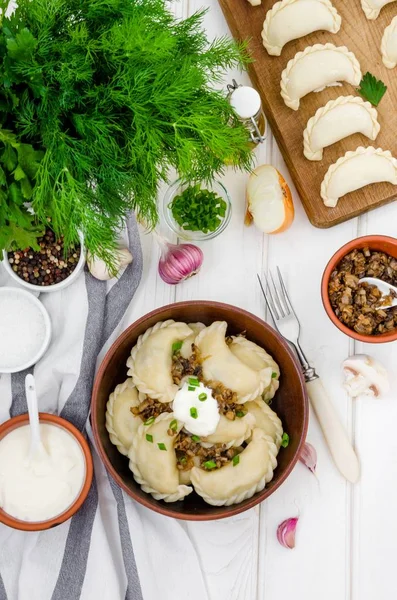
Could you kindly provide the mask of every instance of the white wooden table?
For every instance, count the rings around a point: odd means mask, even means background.
[[[176,287],[165,285],[157,275],[159,251],[151,235],[142,235],[145,260],[144,275],[128,316],[127,324],[156,307],[177,301],[199,299],[223,301],[242,307],[265,319],[265,308],[255,274],[278,264],[285,275],[294,304],[303,325],[302,345],[321,375],[360,457],[362,473],[359,483],[352,487],[339,475],[330,458],[317,422],[311,414],[308,439],[318,451],[318,481],[299,463],[285,484],[263,504],[235,518],[207,523],[187,523],[183,524],[199,556],[210,600],[278,600],[286,598],[297,600],[387,600],[397,598],[396,560],[397,550],[397,434],[396,370],[397,344],[373,345],[366,347],[347,338],[334,327],[323,310],[320,295],[320,280],[326,262],[341,245],[358,236],[375,233],[397,235],[397,203],[328,230],[319,230],[311,226],[304,212],[272,135],[257,152],[258,164],[271,163],[281,171],[291,185],[296,209],[295,223],[287,232],[269,237],[243,225],[246,174],[230,171],[223,180],[233,199],[233,216],[228,228],[218,239],[201,244],[206,258],[199,275]],[[349,355],[363,352],[370,353],[385,364],[392,376],[392,391],[389,397],[378,400],[349,401],[341,385],[341,361]],[[205,20],[210,37],[230,33],[216,0],[181,0],[173,8],[178,17],[185,17],[204,6],[211,8]],[[276,540],[276,527],[284,518],[300,515],[295,550],[285,550]],[[249,82],[245,75],[231,72],[228,81],[234,76],[241,82]],[[188,599],[189,573],[180,573],[186,580]],[[171,590],[165,590],[164,599],[172,598]]]

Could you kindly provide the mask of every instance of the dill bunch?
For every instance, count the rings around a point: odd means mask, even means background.
[[[167,11],[164,0],[18,0],[18,7],[10,17],[3,17],[0,40],[0,125],[15,132],[18,139],[45,153],[38,166],[32,196],[32,205],[39,221],[45,223],[50,216],[55,233],[64,235],[66,245],[78,240],[78,230],[83,232],[89,250],[110,264],[118,233],[128,212],[134,208],[139,219],[152,228],[158,220],[156,197],[160,180],[167,180],[167,173],[172,166],[185,180],[209,180],[229,166],[251,168],[251,156],[246,129],[238,120],[223,93],[213,88],[228,68],[245,65],[248,59],[245,47],[223,37],[209,43],[202,28],[203,10],[183,21],[178,21]],[[9,1],[0,0],[0,7],[4,15]]]

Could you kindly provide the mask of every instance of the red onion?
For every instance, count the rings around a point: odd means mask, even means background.
[[[158,268],[159,274],[163,281],[171,285],[175,285],[198,273],[202,265],[203,259],[203,253],[201,249],[192,244],[182,244],[176,245],[169,242],[164,238],[156,234],[156,238],[160,245],[161,249],[161,255]]]
[[[277,538],[280,544],[286,548],[291,549],[295,548],[295,537],[296,529],[299,517],[291,518],[284,521],[278,526],[277,531]]]

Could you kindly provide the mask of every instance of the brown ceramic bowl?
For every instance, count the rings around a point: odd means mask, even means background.
[[[349,328],[340,321],[334,312],[329,299],[328,288],[330,277],[332,273],[342,258],[355,249],[361,249],[368,246],[371,250],[381,251],[397,259],[397,239],[392,237],[377,235],[370,235],[354,239],[340,248],[332,257],[328,263],[324,272],[321,285],[321,291],[323,304],[328,316],[337,328],[348,336],[359,341],[366,343],[382,343],[391,342],[397,340],[397,328],[390,332],[378,335],[366,335],[360,334]]]
[[[56,415],[45,413],[39,413],[40,422],[56,425],[64,429],[72,435],[80,445],[84,455],[86,468],[85,473],[85,480],[79,495],[71,506],[65,511],[52,519],[39,522],[29,522],[20,520],[13,517],[8,514],[0,508],[0,522],[12,528],[27,531],[39,531],[48,529],[57,526],[71,518],[81,507],[87,496],[92,483],[93,473],[93,463],[91,454],[88,443],[81,433],[68,421]],[[0,439],[18,427],[25,425],[29,423],[29,418],[27,413],[12,418],[0,425]]]
[[[305,384],[299,367],[287,343],[269,326],[257,317],[239,308],[224,304],[207,301],[189,301],[169,305],[156,310],[144,316],[129,327],[116,341],[106,355],[100,367],[94,386],[91,410],[92,425],[98,451],[108,471],[123,490],[136,501],[153,510],[164,515],[181,519],[200,521],[219,519],[237,514],[251,508],[271,495],[288,477],[297,461],[306,436],[308,423],[308,403]],[[156,323],[168,319],[187,322],[186,323],[200,321],[208,325],[217,320],[225,320],[229,323],[228,334],[236,334],[246,330],[247,338],[264,347],[274,358],[280,366],[281,372],[280,387],[271,406],[282,419],[285,431],[290,435],[290,445],[285,449],[281,449],[273,479],[263,491],[237,505],[226,507],[217,507],[207,504],[193,492],[182,501],[174,503],[164,503],[143,492],[135,481],[128,467],[128,459],[120,454],[110,440],[105,424],[106,403],[115,386],[125,380],[127,375],[126,361],[139,336]]]

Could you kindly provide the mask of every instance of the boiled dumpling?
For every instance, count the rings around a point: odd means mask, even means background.
[[[393,19],[388,27],[386,27],[382,40],[381,47],[382,59],[384,64],[387,68],[392,69],[396,67],[397,63],[397,16],[393,18]]]
[[[130,409],[138,406],[145,399],[145,395],[140,394],[133,383],[132,379],[127,379],[124,383],[117,385],[113,393],[111,394],[107,403],[106,420],[106,426],[111,442],[116,445],[121,454],[127,455],[133,438],[139,427],[142,423],[142,419],[138,416],[134,416]]]
[[[233,336],[229,347],[233,354],[248,366],[258,371],[268,367],[272,368],[272,376],[268,386],[264,390],[262,394],[264,400],[268,401],[272,399],[279,387],[279,382],[280,370],[277,364],[271,356],[262,348],[253,342],[242,336]]]
[[[345,81],[355,86],[359,85],[362,77],[360,66],[354,54],[345,47],[337,47],[332,44],[328,43],[324,45],[318,44],[307,47],[303,52],[299,52],[290,60],[282,73],[281,82],[281,95],[286,105],[294,110],[298,110],[301,98],[314,91],[320,91],[326,87],[336,85],[340,82]]]
[[[348,152],[335,163],[330,166],[321,185],[321,196],[326,206],[333,207],[337,205],[339,198],[346,194],[359,189],[370,184],[381,182],[387,182],[397,185],[397,160],[393,157],[389,151],[384,151],[380,148],[376,149],[373,147],[359,147],[355,152]]]
[[[361,0],[362,8],[368,20],[376,20],[379,15],[382,8],[395,0]]]
[[[237,395],[239,404],[255,398],[263,393],[264,389],[270,384],[272,375],[272,370],[269,366],[258,371],[251,368],[241,361],[232,353],[225,340],[227,326],[227,322],[215,322],[201,331],[197,337],[195,343],[201,354],[204,379],[208,382],[212,381],[221,383],[227,388],[235,392]]]
[[[285,44],[292,40],[298,39],[316,31],[323,30],[335,33],[339,31],[341,24],[341,18],[337,11],[330,0],[283,0],[275,3],[271,9],[267,12],[262,33],[263,44],[270,55],[279,56]]]
[[[220,419],[215,432],[208,436],[201,438],[202,445],[208,447],[214,444],[224,444],[227,448],[240,446],[251,434],[251,433],[255,420],[251,415],[246,415],[242,417],[236,417],[233,421],[228,419],[224,415],[220,415]]]
[[[189,323],[188,325],[193,332],[184,340],[181,348],[180,353],[183,358],[187,359],[191,356],[192,352],[192,344],[194,343],[195,339],[200,332],[206,327],[201,321],[196,323]]]
[[[135,479],[141,486],[144,491],[151,494],[157,500],[163,500],[167,502],[174,502],[183,498],[192,492],[192,487],[181,484],[179,479],[180,475],[177,466],[177,460],[174,446],[179,432],[183,425],[180,421],[176,422],[175,435],[171,436],[167,434],[171,424],[175,419],[173,413],[161,413],[151,425],[142,424],[134,438],[128,454],[130,461],[129,466]]]
[[[191,481],[195,490],[207,503],[217,506],[236,504],[251,497],[256,493],[264,489],[266,483],[272,479],[274,470],[277,465],[277,448],[271,439],[259,428],[254,428],[252,435],[252,439],[243,451],[238,455],[239,459],[237,465],[230,462],[225,466],[210,472],[198,467],[192,468]]]
[[[244,405],[244,409],[248,411],[248,415],[252,415],[255,420],[255,426],[263,430],[265,434],[271,437],[279,450],[282,441],[283,429],[281,421],[275,412],[260,398],[256,399],[256,400],[249,402]]]
[[[370,103],[357,96],[341,96],[335,100],[331,100],[324,106],[318,109],[315,115],[308,121],[307,126],[304,132],[304,155],[309,160],[318,161],[323,159],[323,149],[355,133],[361,133],[372,140],[375,140],[380,130],[380,126],[377,118],[377,111]]]
[[[190,327],[185,323],[169,320],[164,322],[159,322],[139,337],[136,346],[131,350],[131,355],[127,362],[129,368],[128,375],[131,376],[138,390],[159,401],[165,403],[172,401],[178,389],[173,382],[171,373],[172,361],[172,345],[184,340],[193,333]]]

